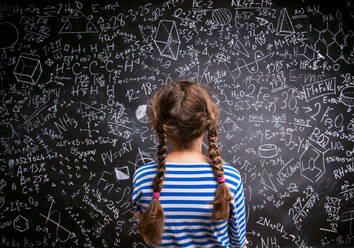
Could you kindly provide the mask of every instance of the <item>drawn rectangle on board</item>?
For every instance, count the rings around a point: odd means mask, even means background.
[[[336,93],[336,77],[331,77],[333,78],[326,79],[319,81],[306,85],[302,86],[306,97],[306,102],[308,102],[319,97],[320,97],[331,94],[335,95]]]
[[[115,173],[118,180],[126,180],[130,178],[129,174],[129,170],[128,166],[123,166],[125,167],[115,167]]]

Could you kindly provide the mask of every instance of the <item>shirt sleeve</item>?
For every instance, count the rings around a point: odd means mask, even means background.
[[[245,247],[246,233],[246,224],[245,209],[244,196],[243,185],[241,180],[240,178],[240,182],[235,192],[235,194],[232,200],[232,208],[230,213],[229,226],[229,231],[230,243],[231,247],[238,247],[243,248]]]
[[[134,174],[133,179],[133,190],[132,201],[135,209],[134,210],[136,214],[141,214],[142,212],[142,210],[139,204],[139,200],[141,196],[141,192],[138,188],[137,185],[138,181],[137,170]]]

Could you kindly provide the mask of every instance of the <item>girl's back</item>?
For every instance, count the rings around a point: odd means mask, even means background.
[[[214,199],[217,185],[210,163],[205,162],[199,163],[166,163],[166,169],[164,183],[160,196],[160,201],[165,215],[164,228],[161,244],[161,247],[240,247],[245,234],[245,217],[243,197],[243,189],[239,172],[229,164],[223,164],[225,181],[229,188],[232,196],[231,206],[230,209],[231,213],[229,221],[211,221],[213,206],[211,203]],[[152,186],[152,181],[156,173],[157,167],[157,163],[150,163],[142,166],[137,169],[134,176],[134,186],[133,201],[137,206],[139,211],[146,211],[151,200],[153,191]],[[240,229],[235,232],[229,232],[240,235],[228,235],[229,228]]]

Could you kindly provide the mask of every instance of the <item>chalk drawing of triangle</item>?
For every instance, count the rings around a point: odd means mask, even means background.
[[[18,113],[20,112],[18,107],[16,104],[13,109],[13,112]]]
[[[7,54],[5,49],[3,49],[1,57],[1,59],[6,59],[7,58]]]
[[[85,103],[80,102],[80,107],[82,118],[84,118],[90,116],[92,112],[93,113],[102,118],[105,118],[105,112],[103,112],[103,111],[93,107]]]
[[[173,52],[171,47],[171,43],[167,43],[164,49],[161,53],[161,55],[172,59],[176,60],[176,57]]]
[[[293,25],[286,8],[283,8],[280,13],[279,20],[278,18],[277,30],[276,34],[279,35],[283,36],[287,36],[292,34],[295,32],[294,29]]]
[[[66,34],[71,33],[75,34],[82,33],[98,33],[98,31],[94,24],[90,21],[90,19],[81,12],[79,10],[75,10],[68,18],[64,23],[62,27],[59,32],[59,34]]]
[[[261,177],[260,183],[270,189],[276,192],[277,192],[277,190],[272,181],[267,171],[265,170],[267,169],[264,169]]]
[[[261,26],[269,23],[268,20],[265,19],[260,17],[256,17],[256,18],[258,22]]]
[[[247,50],[239,40],[237,40],[236,47],[238,48],[236,48],[238,52],[248,57],[250,57],[250,56]]]
[[[235,121],[234,121],[229,117],[227,117],[224,122],[223,124],[223,128],[224,127],[226,132],[229,131],[242,131],[242,129],[237,125]]]

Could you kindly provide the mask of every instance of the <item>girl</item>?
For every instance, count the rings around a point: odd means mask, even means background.
[[[243,187],[239,172],[231,166],[222,162],[217,145],[217,122],[219,114],[218,110],[208,94],[200,85],[186,81],[174,82],[160,88],[153,97],[151,118],[154,130],[157,135],[159,142],[157,149],[157,162],[145,164],[136,170],[133,181],[134,186],[133,201],[136,207],[136,216],[140,218],[138,229],[147,244],[155,246],[172,247],[245,247],[246,239],[245,235],[246,229]],[[208,152],[208,157],[202,154],[202,143],[204,135],[207,135],[209,145]],[[168,154],[168,144],[170,149]]]

